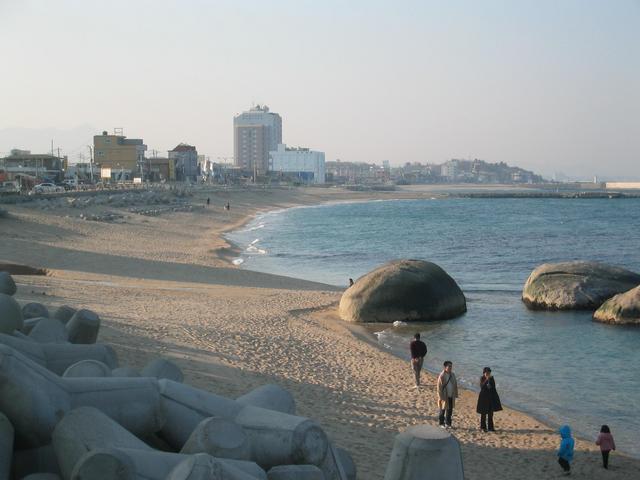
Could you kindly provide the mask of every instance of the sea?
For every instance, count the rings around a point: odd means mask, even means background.
[[[261,214],[242,229],[229,234],[227,238],[244,250],[234,262],[248,269],[296,277],[346,287],[350,278],[356,279],[389,260],[402,258],[423,259],[440,265],[457,281],[466,296],[468,313],[454,320],[381,326],[376,335],[380,344],[398,357],[408,359],[408,343],[415,332],[420,331],[429,349],[424,367],[433,372],[440,371],[443,360],[451,360],[460,382],[474,390],[484,367],[491,366],[503,402],[555,426],[567,423],[583,438],[595,438],[602,424],[609,424],[619,449],[640,458],[640,328],[593,323],[590,312],[549,312],[528,310],[521,300],[522,287],[532,270],[542,263],[578,260],[594,260],[640,272],[640,198],[595,199],[473,198],[433,198],[416,200],[390,200],[290,208]]]

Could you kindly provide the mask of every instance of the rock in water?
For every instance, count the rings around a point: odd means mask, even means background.
[[[357,282],[346,290],[341,299],[339,307],[340,317],[344,320],[354,322],[378,322],[391,323],[395,321],[419,321],[442,320],[456,317],[466,312],[466,300],[459,286],[443,269],[434,263],[418,260],[397,260],[386,264],[361,277]]]
[[[594,320],[606,323],[621,324],[628,324],[640,325],[640,286],[625,292],[617,295],[604,302],[600,308],[593,315]]]
[[[9,273],[4,271],[0,271],[0,293],[2,293],[10,296],[15,294],[17,290],[15,283],[12,277]]]
[[[596,262],[575,261],[552,264],[544,264],[536,268],[527,279],[523,290],[522,299],[529,309],[564,310],[595,310],[606,300],[619,293],[624,292],[640,284],[640,275],[625,269]]]

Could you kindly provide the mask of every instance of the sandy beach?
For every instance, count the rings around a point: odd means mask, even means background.
[[[337,189],[237,189],[199,189],[188,201],[197,208],[187,212],[167,212],[154,217],[102,205],[82,210],[120,212],[123,216],[113,223],[82,220],[76,207],[43,208],[43,201],[1,206],[10,212],[8,218],[0,219],[0,261],[46,268],[47,276],[15,275],[18,302],[38,301],[51,308],[65,304],[92,309],[103,318],[99,340],[114,345],[122,365],[138,367],[159,354],[172,359],[184,370],[186,383],[234,398],[257,386],[274,382],[293,392],[299,414],[317,420],[336,444],[352,452],[360,480],[382,480],[396,434],[409,426],[422,423],[437,424],[434,377],[425,373],[425,387],[414,390],[410,365],[380,348],[367,329],[340,321],[335,310],[342,291],[328,285],[244,270],[230,264],[239,252],[222,237],[223,233],[238,228],[259,211],[336,201],[355,201],[386,198],[419,198],[442,194],[442,189],[410,189],[392,192],[353,192]],[[563,477],[555,453],[560,441],[555,429],[509,407],[496,415],[496,433],[479,432],[475,392],[463,391],[454,413],[454,434],[461,443],[466,479],[541,479]],[[640,461],[614,451],[609,471],[602,469],[600,454],[592,439],[578,439],[571,477],[590,479],[640,479]],[[228,211],[222,208],[227,201],[232,208]]]

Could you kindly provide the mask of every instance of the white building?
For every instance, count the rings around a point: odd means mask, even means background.
[[[269,163],[269,171],[289,176],[294,176],[305,183],[314,184],[324,184],[326,171],[325,168],[325,156],[324,152],[313,151],[307,148],[292,148],[288,147],[284,144],[278,144],[276,151],[269,152],[270,156]]]

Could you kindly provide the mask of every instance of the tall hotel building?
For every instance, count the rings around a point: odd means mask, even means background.
[[[277,146],[282,143],[282,120],[279,114],[271,112],[266,105],[258,105],[234,117],[234,165],[245,170],[260,175],[266,174],[269,167],[269,152],[277,150]]]

